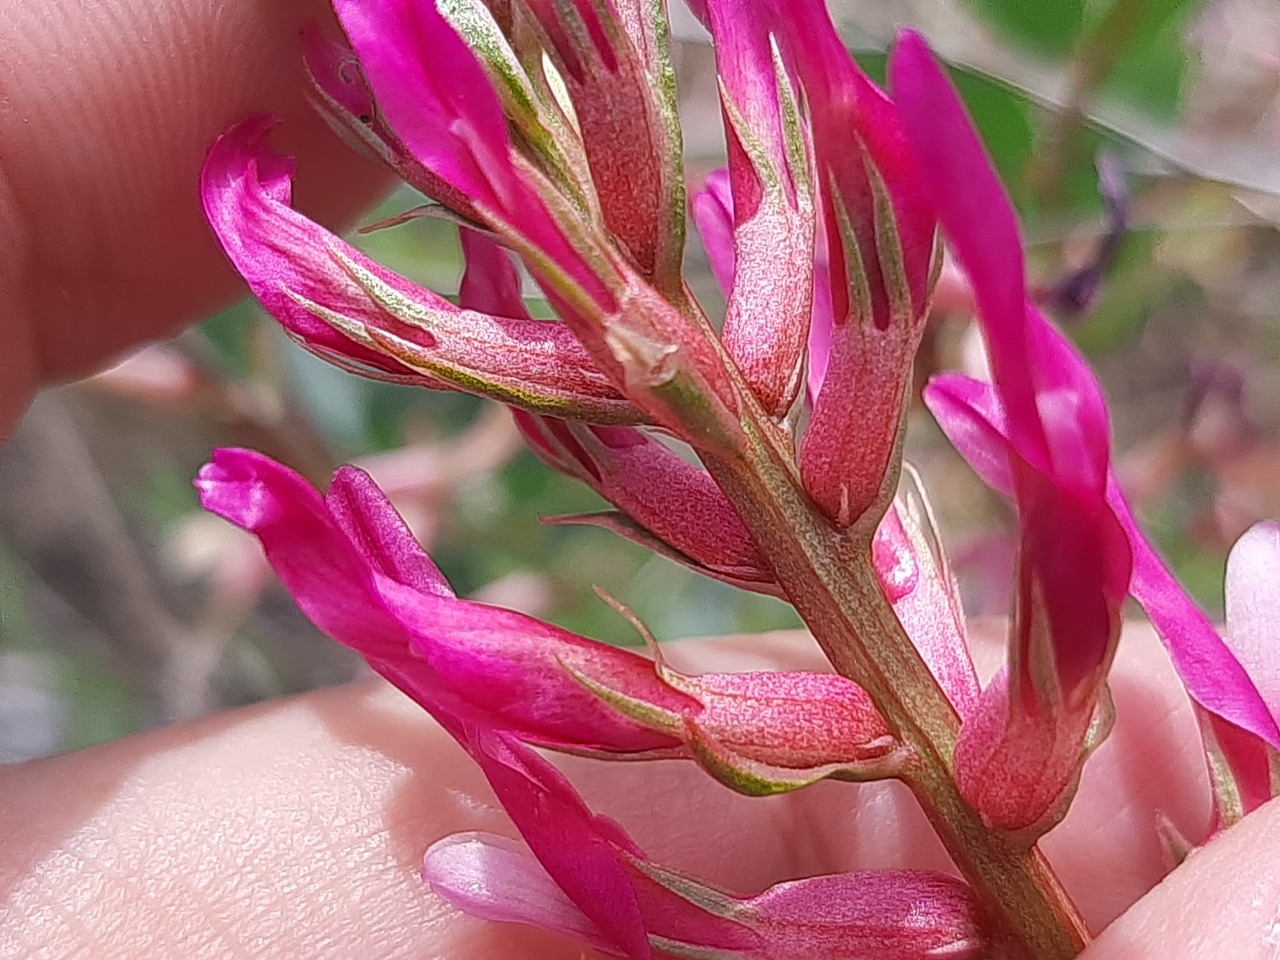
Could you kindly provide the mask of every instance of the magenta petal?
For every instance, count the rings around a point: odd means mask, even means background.
[[[1029,351],[1025,318],[1026,293],[1021,236],[1013,209],[992,170],[990,159],[970,122],[964,106],[921,36],[911,31],[901,33],[889,65],[892,88],[914,150],[927,174],[926,184],[969,277],[984,324],[997,381],[1011,415],[1010,434],[1016,446],[1034,460],[1045,460],[1045,441],[1036,409],[1035,385],[1026,358]]]
[[[270,152],[265,138],[277,121],[260,114],[232,128],[217,139],[206,158],[201,177],[201,192],[206,215],[226,253],[267,309],[295,336],[312,349],[348,357],[377,370],[400,376],[412,376],[415,372],[390,357],[351,340],[290,296],[290,291],[341,312],[359,315],[369,310],[368,297],[331,262],[326,244],[338,240],[291,208],[293,160]],[[382,269],[354,253],[356,260],[390,279]]]
[[[830,360],[834,330],[833,305],[828,247],[823,231],[819,229],[815,251],[814,290],[808,349],[808,360],[809,369],[807,386],[810,405],[816,404],[825,380]]]
[[[1022,618],[1041,607],[1047,620],[1027,629],[1048,632],[1064,694],[1070,694],[1080,682],[1098,683],[1118,636],[1119,610],[1133,563],[1127,541],[1105,497],[1109,459],[1109,429],[1102,393],[1085,360],[1027,301],[1021,240],[1013,210],[955,90],[919,35],[907,32],[895,49],[891,70],[897,104],[943,226],[970,278],[991,357],[994,383],[1005,421],[1007,472],[1013,480],[1023,532],[1018,609]],[[1021,684],[1035,672],[1035,642],[1024,642],[1010,681]],[[973,385],[951,380],[950,393],[977,392]],[[959,421],[962,428],[981,431],[983,417]],[[944,406],[948,398],[946,385],[941,390]],[[964,395],[951,398],[966,407]]]
[[[543,196],[541,185],[515,162],[506,116],[483,64],[434,3],[399,0],[336,0],[335,8],[382,111],[398,139],[429,176],[406,178],[457,212],[533,247],[569,276],[578,290],[611,310],[615,304],[576,242],[569,240],[548,205],[560,202]]]
[[[210,463],[201,469],[196,484],[204,507],[253,533],[260,541],[273,568],[303,610],[318,627],[369,657],[405,659],[408,636],[395,614],[386,609],[369,573],[368,560],[379,552],[387,554],[388,566],[414,567],[404,556],[392,561],[389,552],[374,547],[364,557],[352,549],[347,533],[330,515],[322,496],[299,474],[254,451],[219,448]],[[369,524],[378,526],[382,495],[372,484],[365,495],[375,506]],[[348,494],[349,513],[360,514],[366,504]],[[449,589],[442,577],[434,590]],[[421,566],[413,576],[430,576]]]
[[[574,673],[673,715],[697,706],[693,699],[669,688],[655,674],[652,662],[632,651],[584,638],[518,612],[467,601],[430,598],[397,583],[381,581],[378,586],[386,603],[395,610],[411,637],[412,649],[452,691],[496,723],[528,740],[549,746],[623,754],[670,750],[680,745],[677,739],[625,718],[588,689]]]
[[[452,599],[455,594],[439,568],[423,550],[399,514],[368,474],[357,468],[346,466],[337,471],[324,501],[335,521],[369,568],[418,591]]]
[[[723,294],[728,298],[733,288],[736,261],[733,239],[733,201],[730,186],[729,170],[721,167],[708,175],[701,190],[694,191],[691,200],[691,212],[701,237],[712,271]]]
[[[606,939],[633,960],[648,960],[652,954],[637,895],[622,864],[620,850],[639,856],[639,851],[618,824],[591,812],[563,774],[542,757],[509,735],[467,724],[461,742],[483,771],[498,798],[538,860],[571,902],[598,926]]]
[[[465,261],[465,268],[459,290],[459,302],[462,307],[488,314],[524,319],[530,317],[521,290],[521,280],[515,261],[509,252],[477,231],[464,228],[458,232]]]
[[[1280,727],[1275,716],[1244,668],[1208,617],[1188,595],[1142,532],[1113,476],[1108,491],[1109,498],[1128,534],[1134,551],[1134,570],[1130,591],[1147,613],[1161,638],[1188,693],[1205,708],[1280,749]]]
[[[512,199],[508,191],[510,138],[500,102],[482,65],[459,35],[437,10],[436,4],[402,0],[335,0],[334,6],[388,121],[418,162],[457,191],[458,196],[500,212]]]
[[[456,599],[443,577],[368,475],[349,467],[340,471],[327,498],[321,498],[301,476],[264,456],[246,451],[220,449],[196,481],[205,507],[257,535],[279,577],[318,627],[370,659],[372,665],[430,710],[443,700],[534,741],[560,747],[626,754],[674,753],[680,739],[626,718],[585,687],[575,672],[673,715],[696,708],[696,701],[662,683],[649,659],[630,651],[581,637],[515,612]]]
[[[923,393],[925,403],[955,448],[986,483],[1005,497],[1015,497],[1015,482],[1011,467],[1013,450],[1007,437],[1007,424],[994,389],[990,384],[960,374],[942,374],[931,378]]]

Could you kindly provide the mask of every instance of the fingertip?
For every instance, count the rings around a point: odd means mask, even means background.
[[[1096,942],[1081,955],[1081,960],[1216,960],[1230,956],[1234,960],[1274,960],[1280,950],[1280,860],[1280,801],[1270,802],[1193,854],[1161,883],[1101,933]]]
[[[69,0],[10,0],[0,21],[5,99],[0,111],[3,178],[11,191],[17,224],[0,231],[0,251],[8,267],[4,281],[9,342],[30,338],[23,386],[84,374],[138,340],[165,335],[184,323],[199,320],[244,295],[244,287],[220,253],[201,212],[198,181],[205,154],[219,133],[251,113],[267,112],[284,118],[272,144],[298,157],[297,205],[322,222],[342,225],[376,199],[390,181],[386,173],[345,146],[306,103],[301,62],[301,29],[314,19],[332,20],[326,4],[316,0],[263,0],[230,4],[210,0],[166,4],[119,0],[86,6]]]

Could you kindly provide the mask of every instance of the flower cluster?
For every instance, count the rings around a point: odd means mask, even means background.
[[[282,465],[247,450],[220,450],[197,482],[206,507],[252,532],[307,615],[431,713],[483,770],[525,843],[473,835],[444,838],[428,851],[424,874],[438,892],[469,913],[544,926],[629,958],[980,957],[997,948],[1034,956],[1070,956],[1086,937],[1034,849],[1070,804],[1085,759],[1110,726],[1107,679],[1129,593],[1147,607],[1202,713],[1222,827],[1277,792],[1280,693],[1266,645],[1280,537],[1272,527],[1249,534],[1232,559],[1227,638],[1187,600],[1135,525],[1112,475],[1106,403],[1085,362],[1030,302],[1013,211],[953,88],[919,36],[904,34],[890,64],[892,99],[865,76],[846,51],[821,0],[701,0],[691,4],[714,40],[729,161],[686,202],[665,3],[643,0],[334,0],[347,42],[309,33],[305,56],[316,102],[337,129],[428,197],[419,212],[457,222],[467,267],[456,303],[387,270],[291,208],[291,162],[266,146],[272,119],[254,116],[231,129],[210,150],[201,184],[206,213],[226,252],[263,304],[303,346],[346,368],[383,380],[471,392],[509,405],[530,448],[550,466],[592,487],[612,508],[574,521],[600,524],[716,579],[793,601],[839,672],[680,675],[662,660],[575,635],[521,614],[460,599],[365,473],[345,467],[323,495]],[[819,780],[903,779],[936,821],[964,878],[898,870],[807,878],[739,896],[652,862],[619,825],[590,812],[564,775],[533,747],[614,761],[683,760],[749,796],[800,789]],[[981,687],[968,654],[963,613],[922,493],[901,457],[914,360],[941,262],[940,227],[971,286],[991,361],[991,383],[948,374],[928,387],[927,401],[958,449],[1018,507],[1020,539],[1006,667]],[[728,301],[718,326],[689,295],[682,273],[687,204]],[[534,319],[524,304],[528,280],[555,309],[557,320]],[[1016,905],[1000,897],[1020,884],[1034,888]]]

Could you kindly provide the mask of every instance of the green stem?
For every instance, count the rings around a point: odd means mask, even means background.
[[[741,458],[721,459],[704,455],[704,462],[736,507],[774,569],[780,583],[837,671],[865,688],[902,741],[915,747],[918,761],[907,781],[959,869],[966,876],[1014,955],[1026,955],[1037,960],[1066,960],[1079,954],[1089,940],[1083,922],[1040,852],[987,828],[959,791],[951,764],[960,724],[956,712],[899,622],[879,584],[871,560],[869,532],[855,537],[837,530],[818,513],[796,479],[768,424],[763,431],[751,430],[751,422],[768,423],[746,411],[747,442]]]

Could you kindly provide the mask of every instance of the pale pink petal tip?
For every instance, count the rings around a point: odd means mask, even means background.
[[[1235,544],[1228,559],[1225,590],[1227,630],[1225,640],[1245,669],[1273,716],[1280,718],[1280,638],[1280,522],[1264,521],[1254,525]]]
[[[426,851],[421,875],[435,893],[463,912],[486,920],[525,924],[604,947],[607,943],[596,925],[572,903],[524,844],[498,835],[471,832],[451,835],[436,842]]]

